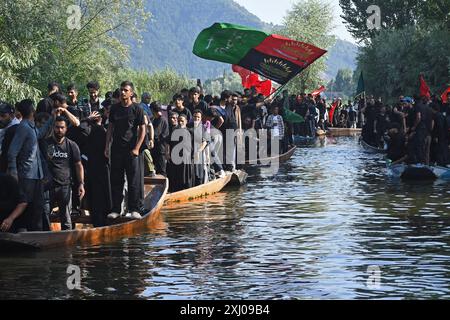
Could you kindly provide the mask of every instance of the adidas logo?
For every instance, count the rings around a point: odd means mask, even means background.
[[[54,151],[53,156],[53,158],[68,158],[68,153],[64,153],[59,151]]]

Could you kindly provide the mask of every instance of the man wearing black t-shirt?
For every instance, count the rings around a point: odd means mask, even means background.
[[[78,181],[78,194],[82,199],[84,195],[84,174],[83,167],[81,163],[80,151],[76,143],[66,137],[67,129],[67,120],[62,117],[57,117],[54,124],[53,136],[45,140],[44,154],[45,154],[49,171],[52,177],[50,192],[51,203],[59,208],[59,213],[62,230],[72,230],[72,225],[70,211],[70,204],[72,184],[74,181]],[[77,180],[73,176],[73,171],[76,172]]]
[[[105,156],[111,160],[111,187],[113,203],[112,213],[107,217],[114,219],[120,216],[123,198],[124,178],[126,172],[128,188],[128,212],[127,217],[135,219],[140,219],[143,208],[143,197],[141,191],[144,171],[140,157],[142,156],[141,149],[145,140],[146,129],[143,109],[137,104],[132,102],[132,98],[134,94],[134,87],[131,82],[126,81],[121,84],[121,102],[111,106],[109,118],[109,122],[106,139]]]
[[[203,114],[205,113],[208,108],[208,107],[207,103],[203,100],[200,99],[200,95],[201,93],[199,89],[195,87],[194,87],[189,90],[189,103],[187,106],[192,115],[195,110],[201,110]]]

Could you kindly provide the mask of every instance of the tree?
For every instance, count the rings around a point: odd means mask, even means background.
[[[361,49],[361,53],[358,57],[358,69],[363,71],[366,82],[366,92],[387,99],[391,99],[401,94],[412,95],[418,92],[419,85],[418,80],[418,75],[422,72],[433,93],[441,93],[448,86],[450,78],[450,41],[450,30],[442,30],[437,27],[427,30],[422,30],[413,26],[398,30],[381,30],[380,34],[373,39],[371,43]]]
[[[289,11],[284,19],[281,33],[286,36],[295,40],[309,43],[326,50],[333,46],[336,40],[334,35],[330,35],[334,28],[333,21],[333,10],[331,5],[321,0],[305,0],[294,4],[292,9]],[[287,87],[292,92],[304,92],[313,90],[322,84],[321,75],[326,71],[326,57],[321,57],[299,75],[289,82]]]
[[[346,96],[351,96],[354,89],[353,76],[353,71],[349,69],[339,69],[334,82],[334,90],[339,92],[343,92]]]
[[[375,5],[380,8],[381,29],[398,30],[408,26],[421,25],[425,26],[438,24],[442,27],[446,27],[450,29],[450,1],[446,0],[407,0],[409,1],[400,0],[339,0],[343,13],[342,17],[344,20],[348,30],[354,37],[360,41],[369,41],[375,37],[381,31],[374,28],[368,28],[367,21],[374,12],[366,12],[370,6]]]
[[[196,86],[196,81],[190,80],[184,75],[180,75],[170,67],[150,74],[145,71],[139,71],[128,69],[121,70],[116,76],[113,82],[117,87],[124,79],[131,81],[135,87],[136,93],[139,97],[145,92],[151,93],[153,100],[159,101],[164,104],[167,104],[171,101],[174,94],[181,91],[184,88],[190,88]],[[114,86],[109,88],[115,88]]]
[[[215,79],[207,80],[205,83],[205,93],[213,95],[220,95],[222,91],[226,90],[230,90],[236,92],[242,92],[243,90],[241,77],[235,73],[228,73],[224,71],[224,76]]]
[[[47,82],[55,80],[65,83],[74,82],[84,82],[88,79],[96,79],[105,85],[128,60],[128,49],[120,39],[129,38],[139,39],[139,35],[149,14],[144,10],[144,0],[80,0],[75,7],[72,0],[63,0],[53,3],[42,0],[31,1],[23,0],[3,0],[0,4],[0,41],[1,55],[0,67],[3,80],[10,84],[0,95],[4,99],[14,102],[25,96],[38,100],[40,92],[44,92]]]

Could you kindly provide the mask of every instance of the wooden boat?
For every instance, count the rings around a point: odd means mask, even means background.
[[[245,171],[241,170],[237,170],[237,171],[233,173],[231,178],[230,181],[227,186],[241,186],[245,184],[247,179],[248,175]]]
[[[362,130],[361,128],[329,128],[327,133],[328,135],[337,136],[357,136],[361,134]]]
[[[172,193],[169,193],[166,195],[164,204],[169,205],[172,203],[178,203],[192,201],[203,198],[221,191],[230,181],[233,174],[230,172],[226,172],[226,174],[224,177],[216,179],[205,184],[184,190]],[[145,178],[146,183],[153,181],[154,178]]]
[[[372,153],[378,153],[383,154],[387,152],[387,150],[385,149],[378,148],[371,145],[366,142],[365,142],[361,137],[359,141],[360,144],[367,152]]]
[[[157,225],[160,213],[168,188],[168,180],[164,178],[162,179],[154,179],[154,184],[145,184],[145,191],[144,206],[147,212],[140,220],[132,220],[125,218],[120,218],[113,220],[109,220],[109,225],[104,227],[94,228],[91,224],[89,215],[77,218],[73,218],[73,223],[75,223],[77,228],[73,230],[63,231],[35,232],[27,232],[14,234],[10,233],[0,233],[0,251],[6,250],[29,249],[38,249],[77,245],[96,245],[135,235],[153,228]]]
[[[389,163],[387,167],[388,171],[388,175],[395,178],[399,178],[403,180],[416,181],[436,180],[437,179],[446,180],[450,181],[450,168],[446,167],[434,166],[429,166],[421,164],[408,165],[406,164],[401,164],[391,165]]]
[[[301,136],[297,136],[297,135],[293,137],[294,141],[294,144],[302,146],[315,144],[316,141],[319,136],[309,137]]]
[[[270,163],[277,162],[277,161],[280,163],[288,161],[292,156],[297,148],[296,146],[292,146],[290,150],[283,154],[278,156],[270,157],[262,159],[254,160],[248,160],[246,161],[246,165],[252,166],[259,165],[270,165]]]

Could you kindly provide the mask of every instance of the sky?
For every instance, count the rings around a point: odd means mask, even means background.
[[[276,24],[281,24],[286,12],[292,8],[292,5],[298,0],[233,0],[247,9],[250,12],[256,15],[263,21]],[[334,32],[339,38],[355,43],[355,41],[351,35],[347,31],[340,16],[342,12],[339,6],[339,0],[327,0],[333,6],[335,14],[335,23],[336,27]]]

